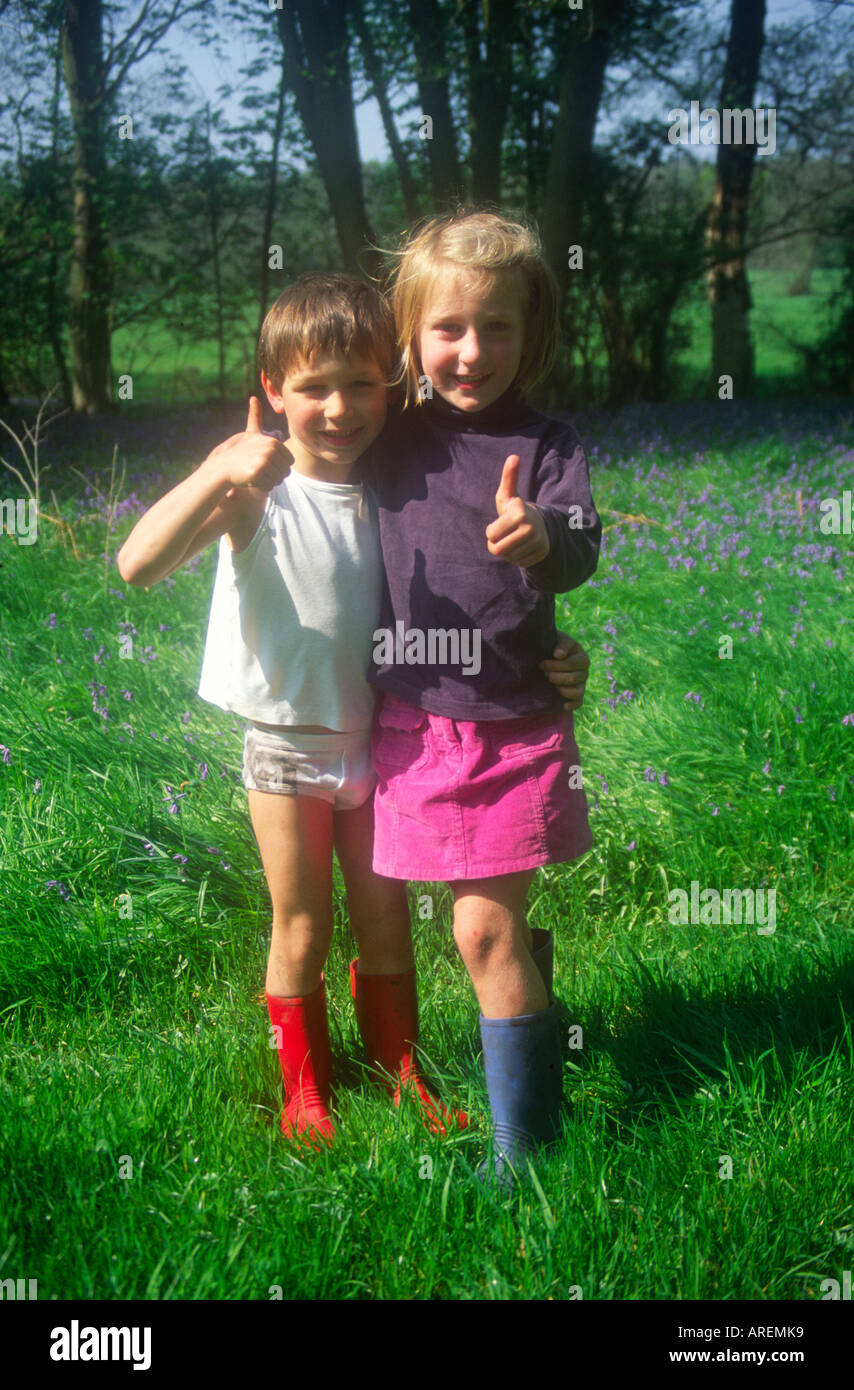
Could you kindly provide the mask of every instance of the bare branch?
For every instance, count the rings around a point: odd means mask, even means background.
[[[175,0],[168,14],[155,23],[147,33],[140,33],[128,52],[128,46],[149,12],[152,0],[144,0],[139,14],[127,31],[118,41],[108,56],[109,64],[120,63],[115,75],[105,87],[105,98],[109,101],[115,94],[131,68],[151,53],[172,26],[190,14],[208,9],[211,0],[195,0],[182,4],[180,0]]]

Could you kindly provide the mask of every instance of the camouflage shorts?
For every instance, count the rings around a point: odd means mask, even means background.
[[[245,735],[243,763],[243,782],[247,789],[282,795],[307,795],[327,800],[335,810],[348,810],[360,807],[372,792],[376,783],[370,750],[370,730],[341,733],[308,733],[291,730],[283,726],[281,733],[250,723]]]

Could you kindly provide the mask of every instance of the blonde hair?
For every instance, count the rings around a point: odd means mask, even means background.
[[[352,353],[374,359],[388,382],[399,375],[394,318],[388,302],[378,290],[352,275],[311,273],[299,277],[277,299],[265,317],[259,337],[258,365],[278,391],[287,375],[303,361],[310,366],[318,354],[348,356]]]
[[[474,286],[488,294],[503,274],[514,273],[519,277],[525,294],[525,326],[522,353],[518,372],[513,384],[523,395],[548,374],[553,363],[560,339],[557,285],[553,275],[545,261],[539,237],[534,230],[492,211],[459,211],[455,214],[435,217],[413,233],[401,252],[393,279],[392,299],[402,362],[401,377],[406,386],[406,406],[420,400],[417,337],[440,264],[473,272]]]

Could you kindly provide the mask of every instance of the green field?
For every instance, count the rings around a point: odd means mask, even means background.
[[[785,392],[803,395],[803,369],[798,347],[812,347],[821,341],[831,326],[834,300],[840,289],[841,275],[840,271],[819,269],[813,272],[808,295],[790,297],[787,292],[793,273],[767,270],[751,271],[750,278],[752,299],[751,332],[754,346],[757,395],[775,396]],[[673,394],[680,399],[703,397],[711,363],[710,312],[702,286],[697,286],[689,299],[675,316],[675,324],[685,329],[689,341],[676,358],[673,374]]]
[[[71,532],[43,525],[37,545],[0,537],[3,679],[0,691],[0,1106],[4,1199],[0,1213],[0,1278],[37,1278],[40,1299],[269,1299],[278,1286],[286,1299],[818,1299],[854,1256],[854,1208],[850,1172],[854,1079],[852,535],[819,532],[819,500],[853,486],[851,415],[720,405],[636,410],[583,424],[606,539],[596,578],[557,606],[593,657],[586,704],[575,720],[596,845],[581,861],[540,871],[529,920],[557,934],[556,991],[563,1010],[567,1123],[560,1145],[535,1160],[534,1177],[507,1198],[481,1190],[472,1178],[489,1134],[475,999],[451,939],[449,890],[439,884],[411,886],[424,1053],[443,1091],[471,1110],[471,1130],[438,1140],[373,1090],[361,1059],[346,973],[353,950],[339,885],[327,984],[338,1085],[338,1142],[329,1154],[297,1157],[280,1136],[281,1081],[263,1000],[269,905],[239,778],[241,739],[236,723],[195,696],[214,564],[212,554],[148,592],[127,589],[104,558],[105,519],[62,493]],[[776,892],[773,931],[751,923],[674,925],[668,893],[710,888]],[[106,546],[113,556],[134,518],[126,515]],[[198,459],[170,457],[178,475]],[[139,458],[156,467],[140,430]]]
[[[813,273],[810,294],[791,299],[786,292],[793,275],[777,271],[755,271],[750,274],[754,304],[751,322],[756,358],[757,395],[777,395],[782,390],[802,391],[802,362],[797,346],[814,346],[827,332],[833,299],[841,283],[841,271],[818,270]],[[116,330],[111,341],[114,376],[131,373],[135,402],[206,400],[217,394],[217,352],[215,342],[169,333],[156,319],[142,331],[138,327]],[[711,359],[709,308],[702,282],[693,287],[675,316],[674,326],[685,335],[685,345],[675,354],[672,372],[672,396],[677,399],[704,398]],[[254,389],[254,339],[257,326],[258,304],[249,300],[230,340],[227,353],[227,389],[234,398],[245,399]],[[600,365],[604,369],[604,353]]]

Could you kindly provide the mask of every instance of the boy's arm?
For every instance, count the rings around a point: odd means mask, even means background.
[[[291,454],[279,441],[262,433],[260,401],[251,397],[246,432],[233,436],[213,450],[199,468],[146,512],[126,540],[117,557],[118,570],[126,582],[146,587],[167,576],[220,536],[228,533],[234,549],[243,549],[259,523],[266,493],[290,472]]]

